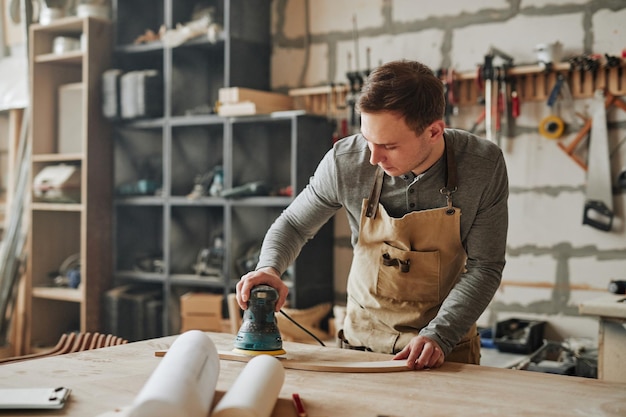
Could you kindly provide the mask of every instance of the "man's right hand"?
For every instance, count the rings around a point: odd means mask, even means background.
[[[236,284],[236,296],[238,304],[243,310],[247,310],[250,292],[256,285],[266,284],[276,289],[279,296],[276,305],[275,311],[278,312],[282,307],[286,301],[289,290],[288,288],[282,280],[279,273],[274,268],[266,267],[255,271],[250,272],[241,277],[240,281]]]

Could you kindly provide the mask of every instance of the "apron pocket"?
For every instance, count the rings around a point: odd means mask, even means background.
[[[421,252],[415,251],[405,251],[384,243],[381,248],[379,267],[376,288],[377,295],[399,301],[418,302],[439,302],[440,255],[438,251]]]

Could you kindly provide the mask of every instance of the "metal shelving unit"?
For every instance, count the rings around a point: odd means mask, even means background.
[[[117,122],[114,128],[115,163],[114,187],[142,179],[142,168],[149,164],[159,185],[158,193],[116,197],[114,203],[114,273],[117,284],[135,283],[159,289],[163,304],[163,334],[174,334],[180,331],[180,296],[189,291],[203,291],[226,295],[232,292],[241,274],[240,261],[262,238],[273,221],[292,200],[293,196],[265,196],[238,198],[204,196],[194,199],[188,198],[196,176],[209,171],[217,165],[222,165],[225,190],[261,179],[272,185],[290,186],[295,193],[302,190],[325,152],[331,147],[332,125],[326,118],[291,112],[276,116],[221,117],[215,114],[195,114],[195,108],[212,106],[217,101],[219,88],[232,86],[269,90],[270,47],[270,1],[213,0],[202,3],[214,7],[214,18],[225,30],[216,42],[211,42],[203,35],[174,48],[166,47],[159,41],[144,45],[133,45],[133,40],[148,28],[156,31],[163,24],[170,28],[188,21],[196,1],[186,0],[162,0],[156,1],[117,1],[114,7],[116,18],[115,66],[124,71],[139,69],[157,69],[163,77],[163,114],[145,119]],[[289,272],[290,303],[293,308],[306,308],[319,303],[333,301],[333,231],[330,222],[304,250]],[[223,263],[216,276],[197,275],[193,267],[201,250],[211,246],[218,235],[223,239]]]

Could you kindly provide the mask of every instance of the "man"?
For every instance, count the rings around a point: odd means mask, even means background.
[[[307,186],[273,224],[265,237],[257,269],[243,276],[237,286],[237,302],[245,310],[251,288],[262,283],[275,287],[279,293],[277,311],[285,302],[288,290],[279,277],[299,253],[301,248],[338,209],[345,206],[351,230],[354,255],[347,285],[348,300],[342,338],[347,347],[395,354],[394,359],[406,359],[410,369],[436,368],[446,360],[479,364],[480,342],[475,323],[488,305],[499,285],[505,262],[505,248],[508,223],[508,177],[502,152],[495,144],[460,130],[446,129],[443,120],[445,102],[442,83],[429,68],[418,62],[401,60],[384,64],[370,73],[358,102],[361,119],[361,133],[339,140],[325,156]]]

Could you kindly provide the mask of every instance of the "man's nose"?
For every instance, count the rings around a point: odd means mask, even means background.
[[[370,150],[371,151],[370,160],[370,164],[372,165],[376,165],[384,160],[384,152],[380,149],[375,146],[372,146]]]

